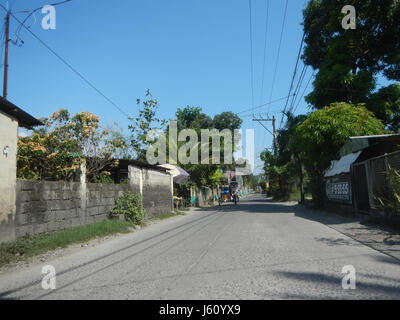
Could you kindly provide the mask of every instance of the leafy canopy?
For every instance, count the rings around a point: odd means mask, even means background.
[[[373,113],[367,110],[364,105],[353,105],[345,103],[334,103],[329,107],[313,112],[309,116],[296,130],[296,140],[301,152],[304,153],[305,162],[308,167],[313,170],[320,173],[328,167],[331,161],[337,157],[339,149],[344,145],[351,136],[358,136],[382,134],[384,130],[382,122],[375,117]]]

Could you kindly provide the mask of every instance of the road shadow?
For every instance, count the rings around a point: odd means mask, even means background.
[[[400,260],[398,260],[395,258],[391,256],[383,255],[379,255],[374,258],[376,261],[385,263],[389,264],[393,264],[399,266],[400,268]]]
[[[221,210],[226,212],[237,213],[253,213],[268,214],[272,214],[293,213],[298,210],[298,205],[296,204],[282,203],[278,203],[270,201],[266,199],[253,199],[247,200],[239,201],[237,205],[232,202],[224,203],[220,206]]]
[[[93,265],[121,252],[127,252],[126,256],[120,259],[117,259],[110,264],[107,264],[99,269],[94,271],[90,274],[81,277],[67,284],[67,286],[82,280],[95,274],[112,267],[133,257],[142,253],[148,249],[154,247],[187,231],[197,226],[199,222],[203,223],[206,222],[207,224],[202,226],[201,229],[214,221],[214,218],[218,217],[218,213],[215,209],[200,217],[171,228],[142,240],[137,241],[119,249],[80,264],[71,267],[57,273],[57,277],[72,272],[79,272],[78,270],[89,265]],[[10,290],[4,291],[0,291],[0,300],[10,299],[8,296],[17,292],[40,285],[42,281],[40,278],[40,280],[32,281],[26,284]],[[157,242],[150,244],[143,249],[130,254],[130,250],[142,244],[145,244],[153,240]],[[26,298],[24,297],[10,298],[16,300]],[[172,234],[166,238],[161,237],[168,234]],[[48,294],[42,295],[47,296]],[[157,256],[152,257],[156,258]]]
[[[314,238],[316,241],[324,243],[329,246],[356,246],[361,247],[364,246],[360,243],[353,240],[341,238]]]
[[[295,272],[279,271],[275,273],[278,276],[283,277],[287,279],[304,282],[309,284],[313,283],[317,285],[328,285],[334,288],[338,288],[335,290],[338,294],[342,289],[343,290],[341,286],[342,282],[343,275],[338,273],[338,276],[328,275],[322,273],[312,272]],[[357,279],[356,288],[356,292],[361,291],[375,296],[378,294],[385,296],[390,295],[391,298],[400,299],[400,280],[393,278],[389,279],[392,285],[380,284],[375,282],[382,281],[379,277],[374,277],[374,275],[369,275],[368,277],[369,281]]]

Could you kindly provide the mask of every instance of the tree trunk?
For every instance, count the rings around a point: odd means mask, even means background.
[[[304,186],[304,182],[302,166],[300,158],[298,154],[294,154],[295,160],[298,166],[299,174],[300,184],[301,198],[300,203],[303,204],[305,203],[305,197]]]

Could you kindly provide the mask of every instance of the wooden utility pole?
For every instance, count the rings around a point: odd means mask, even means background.
[[[277,157],[277,145],[276,141],[277,139],[276,120],[275,116],[271,117],[273,118],[266,117],[268,118],[260,118],[258,119],[254,118],[253,121],[259,122],[264,128],[267,131],[273,136],[273,147],[275,160]],[[264,126],[263,122],[272,122],[273,130],[273,132],[272,132],[265,126]],[[269,178],[269,177],[267,177],[268,183],[268,187],[270,183]],[[267,189],[266,195],[268,198],[268,191]]]
[[[277,156],[277,136],[276,123],[276,119],[274,115],[272,119],[273,129],[273,140],[274,154],[276,158]]]
[[[267,131],[273,136],[273,145],[274,155],[276,158],[277,154],[277,145],[276,141],[277,139],[276,120],[275,116],[271,117],[273,118],[267,118],[253,119],[253,121],[259,122],[264,128]],[[272,122],[273,130],[273,132],[272,132],[261,122]]]
[[[4,70],[3,89],[3,98],[6,99],[7,99],[8,78],[8,58],[9,38],[9,28],[10,18],[10,14],[11,13],[7,12],[6,19],[5,42],[5,51],[4,66]]]

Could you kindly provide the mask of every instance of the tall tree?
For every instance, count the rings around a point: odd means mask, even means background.
[[[362,105],[352,105],[343,103],[333,104],[329,107],[314,112],[301,124],[297,127],[295,136],[297,147],[301,150],[305,166],[312,180],[313,194],[313,198],[317,204],[322,204],[324,199],[322,183],[323,183],[323,173],[329,166],[331,161],[337,159],[340,148],[348,141],[349,137],[354,136],[373,135],[383,133],[384,126],[381,121],[376,118],[373,113],[369,111]]]
[[[305,64],[311,66],[318,71],[314,84],[314,90],[306,97],[306,101],[319,110],[333,102],[345,102],[353,104],[364,103],[373,110],[378,117],[385,122],[387,119],[386,114],[398,109],[399,105],[393,108],[393,100],[388,94],[380,95],[379,99],[382,104],[379,111],[376,102],[376,96],[372,96],[376,87],[376,79],[378,75],[383,75],[389,80],[400,81],[400,1],[393,0],[310,0],[303,13],[304,18],[305,46],[303,57]],[[344,29],[342,25],[343,14],[341,9],[347,5],[353,5],[356,10],[356,29]],[[389,126],[398,128],[398,124],[388,122]],[[368,103],[370,98],[374,98],[375,102]],[[385,106],[390,106],[391,110],[385,110]],[[394,117],[400,116],[397,113]]]
[[[176,117],[178,128],[178,133],[185,129],[191,129],[195,130],[200,140],[202,128],[210,130],[216,129],[221,131],[225,129],[231,130],[232,134],[234,130],[240,128],[242,121],[238,116],[230,112],[226,112],[216,115],[213,119],[204,113],[200,107],[195,107],[187,106],[181,109],[179,108],[176,113]],[[206,185],[211,186],[216,186],[220,181],[222,177],[219,171],[229,168],[233,168],[234,166],[224,164],[223,161],[220,165],[211,164],[205,165],[201,164],[200,151],[200,144],[195,149],[198,155],[197,162],[200,164],[180,164],[187,172],[191,174],[191,181],[198,186]],[[221,158],[223,158],[224,148],[224,140],[223,137],[220,141],[220,150]],[[186,142],[179,142],[177,148],[180,149]],[[210,159],[212,154],[211,143],[210,144]],[[169,139],[167,137],[167,143],[169,143]],[[232,150],[234,150],[234,146],[233,144]],[[233,143],[234,145],[233,136],[232,138]]]
[[[147,100],[143,101],[141,99],[137,99],[136,103],[139,109],[137,118],[130,117],[131,124],[128,127],[130,134],[130,145],[132,149],[136,159],[142,161],[146,161],[146,152],[152,142],[148,141],[148,135],[153,131],[157,130],[161,130],[166,125],[165,121],[158,118],[156,114],[158,110],[159,106],[158,101],[154,99],[150,91],[151,90],[147,90],[146,95]]]

